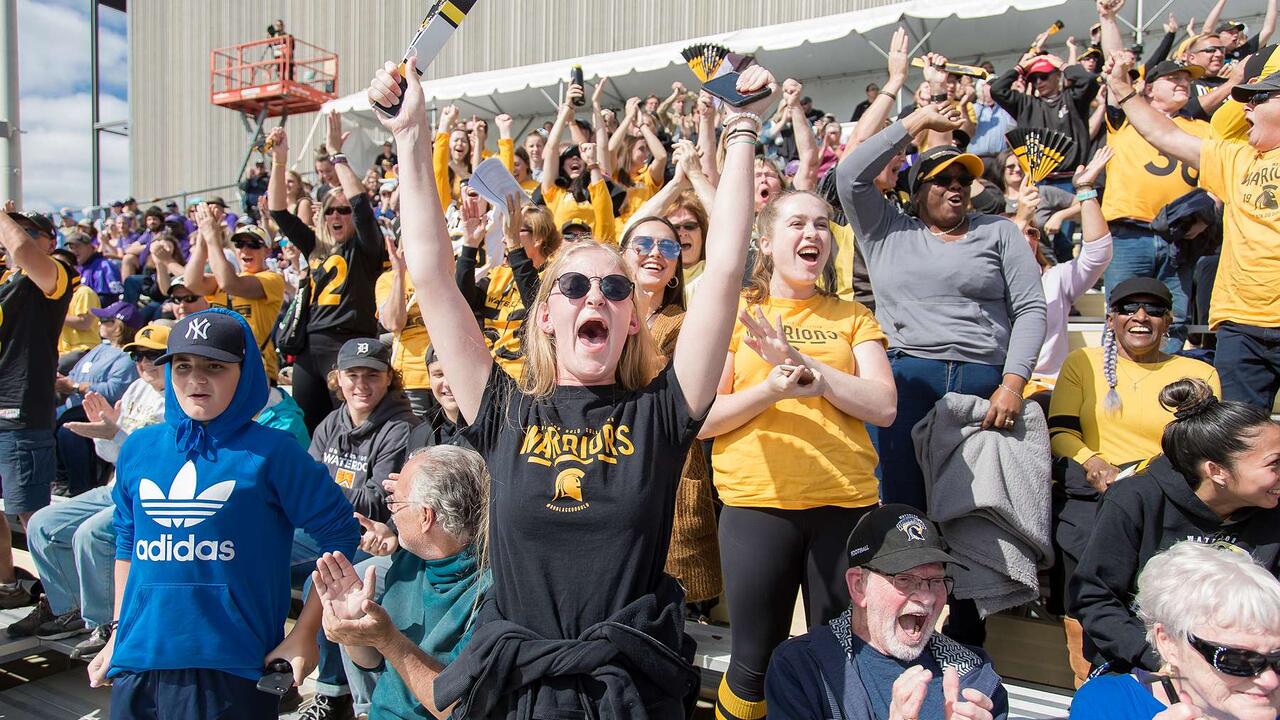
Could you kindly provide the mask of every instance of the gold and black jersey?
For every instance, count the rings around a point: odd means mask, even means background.
[[[1159,151],[1140,135],[1127,120],[1122,109],[1109,107],[1106,114],[1107,132],[1107,144],[1115,154],[1107,165],[1107,192],[1103,193],[1102,212],[1108,222],[1126,219],[1146,223],[1154,219],[1164,206],[1195,188],[1198,181],[1197,170]],[[1198,137],[1207,137],[1210,129],[1208,123],[1176,115],[1172,121],[1181,129]]]
[[[58,363],[57,344],[78,276],[73,268],[55,260],[58,274],[53,292],[47,294],[22,270],[7,270],[0,277],[0,430],[53,428],[56,401],[54,385]]]

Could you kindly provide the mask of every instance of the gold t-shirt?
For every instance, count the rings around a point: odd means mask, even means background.
[[[1200,166],[1200,186],[1222,199],[1224,204],[1223,241],[1220,261],[1211,298],[1210,326],[1215,328],[1225,320],[1260,327],[1280,327],[1280,148],[1262,153],[1242,141],[1207,140],[1202,143]]]
[[[284,294],[284,277],[270,269],[254,273],[241,273],[258,279],[264,291],[264,297],[251,299],[233,295],[229,296],[223,291],[218,292],[219,302],[210,300],[211,304],[218,304],[236,311],[244,317],[250,326],[260,351],[267,376],[270,381],[275,381],[278,371],[278,363],[273,342],[269,340],[280,313]]]
[[[715,484],[723,501],[730,506],[806,509],[822,506],[863,507],[878,502],[878,486],[874,473],[878,460],[864,422],[842,412],[824,398],[814,397],[779,401],[742,426],[714,439],[712,458]],[[760,306],[772,323],[781,315],[788,341],[799,351],[843,372],[857,372],[853,347],[864,342],[886,343],[886,337],[872,314],[860,303],[818,295],[803,301],[770,298]],[[746,330],[740,322],[736,324],[728,351],[734,352],[733,393],[763,383],[773,367],[742,342]]]
[[[422,315],[417,302],[412,280],[406,272],[404,283],[404,300],[407,304],[407,315],[405,327],[399,332],[394,334],[392,349],[392,368],[400,372],[405,389],[425,390],[430,388],[430,380],[425,361],[430,339],[424,325]],[[380,276],[375,287],[376,302],[380,308],[390,296],[393,281],[392,272],[388,271]]]
[[[505,264],[491,269],[482,316],[482,329],[486,342],[497,363],[513,378],[520,381],[524,368],[524,355],[520,333],[527,314],[510,266]]]
[[[58,349],[59,354],[76,351],[86,351],[102,342],[98,331],[99,323],[97,317],[90,314],[90,310],[101,308],[100,300],[96,292],[89,287],[77,282],[67,313],[67,317],[88,315],[91,322],[87,330],[78,330],[64,324],[59,338]]]
[[[1195,188],[1198,177],[1198,171],[1160,152],[1139,134],[1126,119],[1117,127],[1113,127],[1108,116],[1107,129],[1107,145],[1115,152],[1106,169],[1108,186],[1119,191],[1103,193],[1101,209],[1106,220],[1111,221],[1127,218],[1146,223],[1154,219],[1163,207]],[[1174,124],[1181,130],[1201,138],[1209,136],[1209,123],[1179,116],[1173,118]]]

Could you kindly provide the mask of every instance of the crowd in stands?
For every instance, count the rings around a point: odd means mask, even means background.
[[[568,87],[554,120],[520,138],[509,115],[464,118],[450,105],[431,123],[413,60],[379,70],[367,92],[389,137],[367,169],[352,166],[342,116],[331,114],[308,176],[289,170],[291,139],[277,127],[241,183],[239,214],[220,196],[144,208],[131,198],[90,219],[19,212],[11,203],[0,217],[0,482],[0,608],[32,607],[6,635],[71,640],[94,685],[112,685],[112,718],[269,718],[302,702],[296,688],[282,699],[256,688],[273,660],[287,660],[296,685],[315,670],[315,690],[301,717],[690,718],[701,684],[686,623],[708,622],[717,603],[727,604],[733,655],[714,697],[719,720],[1006,718],[1010,698],[984,645],[990,614],[1028,605],[1062,619],[1076,685],[1073,718],[1277,718],[1280,705],[1280,427],[1272,416],[1280,375],[1280,56],[1270,44],[1278,3],[1269,0],[1260,33],[1223,19],[1223,0],[1198,29],[1172,18],[1150,52],[1128,46],[1117,17],[1126,0],[1101,0],[1088,46],[1052,55],[1046,32],[1016,64],[982,78],[948,72],[948,58],[929,52],[915,78],[905,29],[892,37],[885,71],[843,125],[789,80],[756,65],[741,69],[736,89],[756,98],[737,108],[684,85],[606,108],[606,79]],[[1055,131],[1072,139],[1059,167],[1036,182],[1005,135],[1013,129]],[[1078,300],[1102,290],[1101,347],[1072,348],[1067,327]],[[496,203],[469,182],[487,162],[521,189]],[[14,568],[10,521],[24,527],[39,581]],[[798,595],[809,633],[789,639]],[[304,598],[286,635],[292,586]]]

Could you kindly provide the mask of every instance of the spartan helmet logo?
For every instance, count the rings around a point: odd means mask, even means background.
[[[923,520],[914,514],[903,514],[900,518],[896,526],[899,531],[906,535],[908,541],[925,541],[926,531],[926,526]]]
[[[356,350],[358,355],[367,355],[369,351],[369,344],[366,342],[361,342],[357,344]]]
[[[576,468],[570,468],[559,473],[556,478],[554,495],[552,502],[563,499],[572,499],[583,503],[581,480],[584,475],[583,470]]]

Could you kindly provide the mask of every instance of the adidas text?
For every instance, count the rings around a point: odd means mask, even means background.
[[[205,540],[197,542],[193,533],[185,539],[174,541],[172,534],[161,534],[160,539],[150,541],[138,540],[135,547],[135,556],[140,560],[167,562],[172,561],[182,562],[203,561],[229,561],[235,558],[234,542],[230,541]]]

